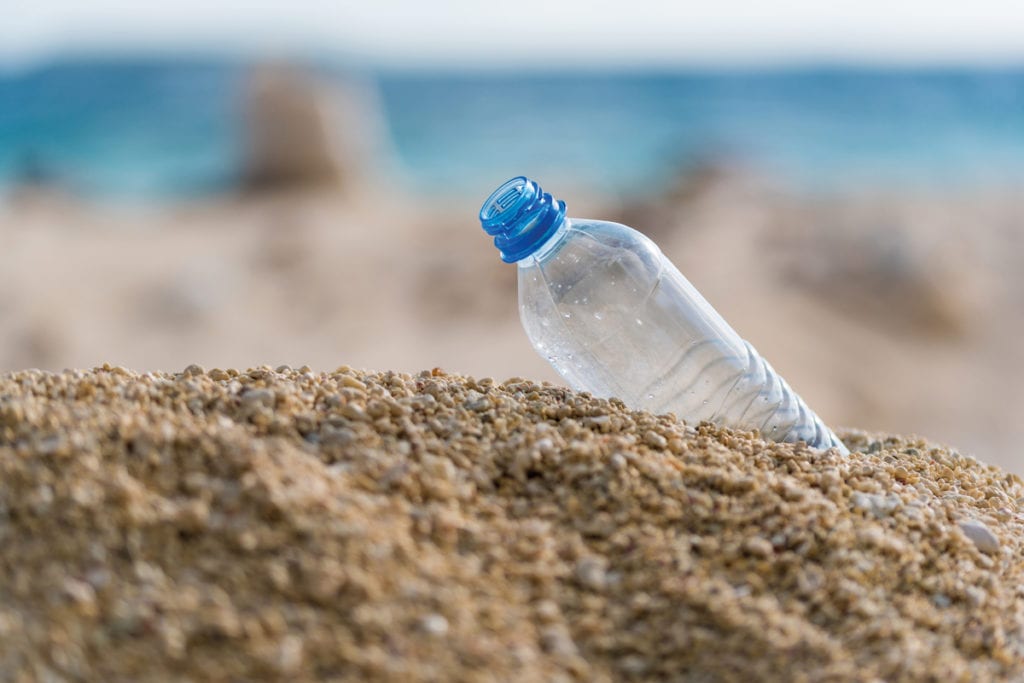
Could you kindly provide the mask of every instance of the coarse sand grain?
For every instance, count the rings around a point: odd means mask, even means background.
[[[1024,570],[1020,481],[1010,474],[920,440],[845,433],[851,456],[761,441],[757,436],[630,410],[620,403],[520,379],[499,383],[431,371],[416,375],[280,368],[139,374],[107,366],[92,371],[20,372],[0,377],[0,681],[467,680],[919,681],[1020,680],[1024,673]]]

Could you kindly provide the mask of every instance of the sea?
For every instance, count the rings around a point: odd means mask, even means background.
[[[582,185],[623,194],[658,193],[687,168],[723,160],[757,170],[795,188],[815,192],[886,188],[1024,187],[1024,65],[1018,68],[902,68],[819,66],[756,69],[489,72],[477,70],[400,71],[318,64],[311,66],[322,78],[359,82],[379,113],[388,181],[413,192],[479,192],[512,175],[569,178]],[[231,60],[130,58],[66,60],[0,72],[0,192],[24,182],[50,182],[76,194],[107,201],[148,201],[200,197],[231,190],[239,181],[244,150],[244,93],[251,65]]]

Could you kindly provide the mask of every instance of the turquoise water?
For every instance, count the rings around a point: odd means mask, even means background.
[[[763,72],[736,72],[540,74],[361,73],[376,86],[394,156],[390,164],[413,189],[455,188],[476,191],[512,175],[556,176],[624,192],[656,191],[680,168],[710,157],[725,156],[775,174],[794,186],[826,190],[875,185],[942,186],[1024,184],[1024,69],[902,71],[877,69],[819,68]],[[247,71],[241,64],[197,61],[90,62],[59,63],[15,75],[0,73],[0,189],[24,178],[46,178],[84,195],[115,199],[144,199],[202,195],[230,189],[237,181],[241,156],[241,97]]]
[[[0,188],[26,176],[43,177],[80,194],[113,198],[156,198],[207,193],[230,187],[236,180],[239,155],[238,123],[240,116],[238,94],[244,72],[237,66],[227,64],[139,62],[58,64],[18,75],[0,75]]]

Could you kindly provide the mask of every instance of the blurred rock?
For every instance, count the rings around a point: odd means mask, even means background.
[[[268,66],[257,69],[252,76],[245,108],[246,142],[243,188],[250,191],[287,190],[341,186],[349,173],[334,141],[324,93],[311,77],[297,69],[281,66]]]
[[[697,223],[696,216],[709,208],[714,210],[724,198],[728,200],[746,191],[751,182],[759,180],[741,164],[725,156],[707,155],[687,163],[681,164],[664,191],[653,197],[642,197],[624,203],[614,220],[640,229],[656,242],[692,228]]]
[[[696,249],[721,272],[730,263],[743,263],[745,270],[762,266],[767,277],[781,284],[794,285],[836,312],[881,330],[935,338],[958,338],[969,334],[976,322],[989,308],[988,284],[978,239],[972,236],[969,211],[961,218],[935,207],[935,198],[867,196],[798,196],[772,188],[769,181],[725,159],[708,158],[681,171],[664,193],[625,204],[614,219],[641,230],[670,253],[677,249],[689,273],[699,275],[702,268],[689,259]],[[754,281],[749,271],[744,278]]]
[[[947,229],[925,210],[908,210],[906,199],[894,206],[882,201],[865,199],[856,201],[829,201],[821,206],[785,214],[788,225],[777,225],[788,255],[786,270],[793,281],[847,313],[875,323],[888,331],[902,331],[931,337],[960,337],[969,333],[975,320],[987,308],[982,265],[969,242],[952,226]]]

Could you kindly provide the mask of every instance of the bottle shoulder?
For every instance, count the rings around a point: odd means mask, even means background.
[[[640,231],[626,225],[610,221],[572,218],[569,222],[569,232],[588,237],[611,247],[660,252],[656,244]]]
[[[630,264],[630,270],[657,273],[661,271],[663,255],[655,243],[637,230],[625,225],[608,221],[585,219],[568,219],[565,228],[560,234],[534,256],[520,262],[520,270],[538,268],[546,271],[563,270],[567,268],[578,269],[599,269],[610,264]]]

